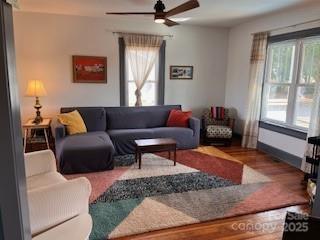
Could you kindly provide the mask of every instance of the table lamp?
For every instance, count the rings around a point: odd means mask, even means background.
[[[46,96],[47,94],[42,81],[38,80],[32,80],[30,81],[29,81],[26,93],[26,96],[31,97],[35,97],[36,99],[36,101],[34,107],[36,110],[36,116],[34,120],[33,121],[34,124],[39,124],[41,123],[43,119],[42,119],[40,110],[42,107],[41,103],[40,105],[39,97]]]

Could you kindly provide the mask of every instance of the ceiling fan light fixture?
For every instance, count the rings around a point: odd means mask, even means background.
[[[165,23],[165,14],[163,13],[158,13],[156,14],[155,15],[154,19],[155,23],[157,23],[161,24]]]
[[[161,24],[165,23],[165,19],[163,18],[155,18],[154,22],[155,20],[155,23]]]

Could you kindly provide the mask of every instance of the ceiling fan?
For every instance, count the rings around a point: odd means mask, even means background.
[[[180,24],[169,19],[167,18],[174,15],[179,14],[183,12],[191,10],[200,6],[199,2],[196,0],[189,0],[189,1],[170,10],[166,12],[163,10],[165,10],[165,6],[161,0],[158,0],[154,6],[155,12],[108,12],[105,14],[122,15],[154,15],[154,21],[157,23],[162,23],[170,27],[173,26]]]

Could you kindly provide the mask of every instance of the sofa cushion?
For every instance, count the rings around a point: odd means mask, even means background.
[[[134,140],[141,139],[154,138],[154,134],[153,129],[118,129],[114,130],[109,130],[108,133],[110,136],[114,145],[117,154],[122,155],[129,154],[133,154],[135,151],[135,145]]]
[[[190,111],[184,112],[180,110],[173,109],[172,111],[171,109],[167,122],[167,127],[183,127],[187,128],[189,125],[189,120],[192,115],[192,112]]]
[[[115,152],[114,147],[107,133],[101,131],[99,132],[90,132],[85,134],[81,134],[68,136],[63,139],[59,142],[57,150],[57,158],[60,159],[60,170],[64,173],[87,172],[111,169],[113,168],[113,156]]]
[[[108,133],[109,134],[111,139],[113,140],[116,139],[133,140],[147,138],[153,138],[153,129],[117,129],[115,130],[109,130]]]
[[[176,140],[178,149],[186,149],[195,148],[196,146],[194,139],[194,132],[193,130],[189,128],[173,127],[162,127],[160,128],[153,128],[154,136],[156,138],[172,138]]]
[[[147,127],[150,128],[165,127],[171,110],[175,109],[176,110],[181,110],[181,106],[179,105],[175,105],[171,106],[161,106],[149,107],[148,112],[148,116]]]
[[[169,137],[173,138],[177,137],[181,138],[188,137],[192,137],[193,135],[193,130],[189,128],[179,127],[162,127],[158,128],[153,128],[154,137],[159,138]]]
[[[67,113],[59,114],[58,117],[60,123],[66,126],[67,132],[70,135],[82,133],[86,133],[87,131],[87,129],[82,117],[77,110],[74,110],[74,111]]]
[[[69,150],[89,150],[87,149],[106,147],[111,145],[112,147],[112,144],[108,135],[106,132],[89,132],[91,133],[72,135],[74,136],[67,136],[64,140],[64,146]]]
[[[106,116],[105,109],[102,107],[80,107],[78,108],[62,108],[61,111],[62,113],[69,112],[74,110],[78,110],[84,121],[88,132],[101,131],[105,131],[106,129]]]
[[[193,137],[193,130],[189,128],[175,127],[162,127],[160,128],[155,128],[153,129],[155,138],[172,138],[179,142],[180,139],[184,139],[187,140]]]
[[[66,180],[60,173],[56,172],[49,172],[45,174],[43,174],[35,175],[27,178],[27,187],[28,191],[42,187],[46,187],[57,184],[63,182],[67,181]]]
[[[169,115],[170,110],[175,109],[181,109],[181,106],[177,105],[170,105],[168,106],[159,106],[137,107],[106,107],[107,127],[108,130],[119,129],[139,129],[148,128],[161,127],[165,126]]]
[[[142,129],[147,127],[146,120],[148,117],[148,113],[147,113],[141,109],[137,109],[133,111],[128,107],[124,107],[122,108],[110,108],[106,110],[107,116],[107,128],[112,130],[115,129]]]
[[[232,138],[232,129],[229,127],[225,126],[209,125],[206,130],[206,136],[209,138],[223,138],[228,139]]]

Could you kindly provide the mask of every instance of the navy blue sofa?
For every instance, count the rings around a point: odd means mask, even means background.
[[[157,138],[172,138],[176,140],[178,149],[190,149],[198,147],[200,136],[200,120],[196,118],[190,118],[189,123],[189,128],[173,127],[166,127],[166,123],[171,109],[181,109],[181,105],[168,105],[166,106],[134,107],[83,107],[61,108],[61,113],[66,113],[74,110],[78,110],[82,117],[87,127],[87,133],[67,136],[65,127],[57,122],[52,125],[56,146],[56,156],[58,160],[60,171],[63,173],[74,173],[98,171],[113,169],[113,155],[119,155],[132,154],[135,150],[134,140],[138,139]]]

